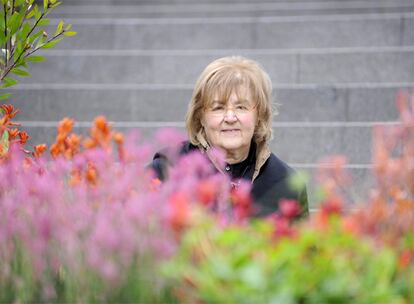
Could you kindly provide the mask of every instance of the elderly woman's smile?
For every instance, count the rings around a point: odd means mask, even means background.
[[[223,149],[226,153],[226,161],[229,163],[236,163],[244,160],[248,155],[256,124],[257,116],[250,90],[242,86],[237,91],[233,91],[227,101],[220,101],[217,95],[212,102],[205,110],[202,119],[202,124],[204,128],[207,139],[211,146]]]

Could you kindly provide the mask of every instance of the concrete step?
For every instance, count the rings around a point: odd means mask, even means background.
[[[184,3],[173,4],[169,3],[161,4],[142,4],[136,3],[121,5],[118,3],[114,5],[109,4],[103,5],[91,4],[85,1],[74,6],[71,1],[65,0],[63,4],[57,10],[53,12],[53,17],[65,18],[69,17],[78,18],[146,18],[173,17],[177,18],[198,17],[241,17],[252,16],[256,17],[269,16],[296,16],[311,15],[334,14],[355,14],[378,13],[414,12],[414,4],[412,0],[382,0],[372,1],[368,0],[362,1],[323,1],[305,2],[301,1],[279,2],[268,2],[268,1],[248,3],[201,3],[197,2],[191,3]]]
[[[256,49],[317,48],[414,45],[414,13],[397,13],[393,14],[371,14],[273,17],[180,18],[140,18],[127,19],[105,18],[66,20],[73,24],[78,35],[65,40],[56,47],[64,49],[207,49]],[[50,32],[53,32],[60,19],[52,19]]]
[[[372,127],[379,123],[326,123],[320,122],[308,123],[298,122],[300,123],[279,124],[275,121],[274,128],[274,139],[271,144],[271,149],[289,163],[297,163],[310,164],[317,163],[324,155],[344,154],[348,159],[351,164],[369,164],[371,161],[371,141]],[[22,122],[23,129],[27,131],[32,138],[29,144],[52,143],[56,135],[56,130],[57,122],[48,122],[34,121],[32,122]],[[146,139],[152,139],[155,132],[162,127],[179,127],[184,132],[184,123],[149,123],[145,124],[130,122],[115,122],[114,125],[117,130],[127,133],[131,130],[135,129],[140,131]],[[76,132],[84,134],[89,130],[90,123],[83,122]]]
[[[414,82],[414,47],[400,47],[380,48],[371,48],[326,49],[262,50],[196,50],[154,51],[132,50],[128,51],[82,50],[77,51],[51,50],[47,53],[48,63],[33,64],[30,69],[33,77],[24,79],[24,83],[70,83],[143,84],[193,84],[206,65],[218,57],[239,54],[258,60],[268,72],[274,84],[311,83],[323,84],[373,82],[383,83],[396,82]]]
[[[112,121],[153,122],[183,122],[192,93],[192,86],[112,85],[83,85],[79,84],[69,85],[62,84],[44,85],[21,85],[9,91],[13,93],[11,100],[15,106],[22,111],[16,119],[27,121],[57,121],[66,116],[71,117],[78,121],[92,121],[97,115],[103,115]],[[280,114],[275,117],[275,122],[360,122],[393,121],[398,120],[398,115],[394,100],[399,91],[414,88],[414,83],[404,84],[315,85],[301,85],[279,86],[274,87],[275,99],[280,105],[279,110]]]
[[[193,0],[63,0],[65,5],[94,5],[98,6],[117,5],[160,5],[186,5],[203,4],[207,5],[228,4],[238,5],[241,4],[247,4],[253,2],[250,0],[199,0],[201,1]],[[319,5],[324,2],[338,4],[342,2],[356,2],[352,0],[287,0],[266,0],[265,3],[287,3],[292,4],[297,3],[304,4]],[[388,0],[391,6],[394,1],[392,0]],[[41,2],[40,0],[35,1]],[[395,2],[399,1],[397,0]]]

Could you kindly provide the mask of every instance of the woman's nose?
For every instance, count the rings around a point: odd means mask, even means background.
[[[224,120],[227,121],[233,121],[237,120],[237,117],[235,111],[231,109],[228,109],[224,114]]]

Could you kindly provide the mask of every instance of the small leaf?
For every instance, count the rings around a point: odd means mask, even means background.
[[[8,27],[9,29],[11,34],[17,33],[16,32],[20,25],[22,17],[18,12],[15,12],[12,16],[8,22]]]
[[[8,99],[11,95],[11,93],[4,93],[6,94],[1,94],[0,96],[0,100],[4,100]],[[0,110],[3,112],[3,111],[1,108]]]
[[[62,38],[57,39],[52,41],[50,41],[42,45],[41,48],[45,48],[45,49],[54,47],[56,44],[62,40]]]
[[[62,32],[63,27],[64,25],[64,21],[60,21],[55,32],[55,35],[57,35]]]
[[[33,8],[28,14],[26,17],[26,20],[28,20],[34,17],[36,12],[35,11]]]
[[[34,62],[41,62],[45,61],[45,58],[42,56],[29,56],[31,57],[27,57],[27,61]]]
[[[30,31],[31,27],[29,23],[30,22],[25,22],[22,28],[21,33],[23,39],[25,39]]]
[[[67,31],[69,32],[64,32],[63,35],[69,37],[74,36],[78,33],[73,31]]]
[[[38,22],[37,26],[45,26],[50,24],[50,20],[48,19],[42,19]]]
[[[10,71],[13,73],[19,76],[24,76],[22,77],[30,76],[29,72],[21,69],[14,68]]]
[[[55,8],[61,4],[61,2],[56,2],[56,3],[51,5],[50,8]]]
[[[68,24],[65,29],[65,31],[69,31],[72,27],[72,24]]]
[[[0,138],[0,157],[5,155],[8,152],[9,148],[9,136],[8,131],[4,131]]]
[[[3,81],[4,83],[2,87],[5,88],[15,85],[19,82],[18,81],[14,79],[9,77],[5,77],[4,79],[3,77]]]
[[[44,10],[47,10],[48,9],[48,5],[49,1],[47,0],[43,0],[43,4]]]

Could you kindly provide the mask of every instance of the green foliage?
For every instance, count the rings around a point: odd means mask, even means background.
[[[62,2],[55,0],[44,0],[42,9],[32,0],[1,0],[0,5],[0,88],[7,88],[18,84],[18,80],[9,75],[13,74],[20,77],[26,77],[31,76],[27,70],[29,62],[41,62],[46,59],[42,56],[35,56],[34,53],[40,49],[47,49],[55,47],[63,38],[63,36],[74,36],[76,32],[70,31],[72,24],[67,25],[62,21],[60,21],[53,35],[48,34],[44,27],[50,24],[50,20],[45,17]],[[9,141],[4,139],[8,132],[3,132],[0,144],[0,156],[8,151],[9,147]],[[0,92],[0,100],[4,100],[9,98],[12,94]],[[7,129],[7,126],[0,126]]]
[[[0,157],[8,151],[9,147],[9,135],[7,130],[6,130],[1,133],[0,134]]]
[[[52,48],[62,40],[63,36],[71,37],[77,34],[73,31],[69,31],[71,28],[71,24],[66,25],[63,21],[60,21],[53,34],[48,34],[44,27],[50,24],[50,20],[46,16],[55,8],[62,3],[56,0],[44,0],[42,9],[32,0],[15,0],[13,1],[1,0],[0,23],[0,82],[3,88],[9,87],[19,83],[8,75],[11,73],[23,77],[30,75],[26,70],[28,62],[40,62],[45,60],[42,56],[33,56],[32,54],[40,49]]]
[[[300,228],[296,237],[275,239],[270,222],[260,221],[247,226],[219,228],[214,221],[201,223],[187,232],[184,238],[178,255],[164,267],[164,274],[175,280],[176,286],[181,286],[176,290],[183,302],[230,303],[363,303],[400,303],[404,295],[396,279],[397,267],[397,257],[393,250],[385,248],[378,248],[366,240],[358,238],[340,229],[337,221],[332,220],[329,226],[322,230],[312,228],[309,224]],[[405,291],[410,290],[405,283]]]

